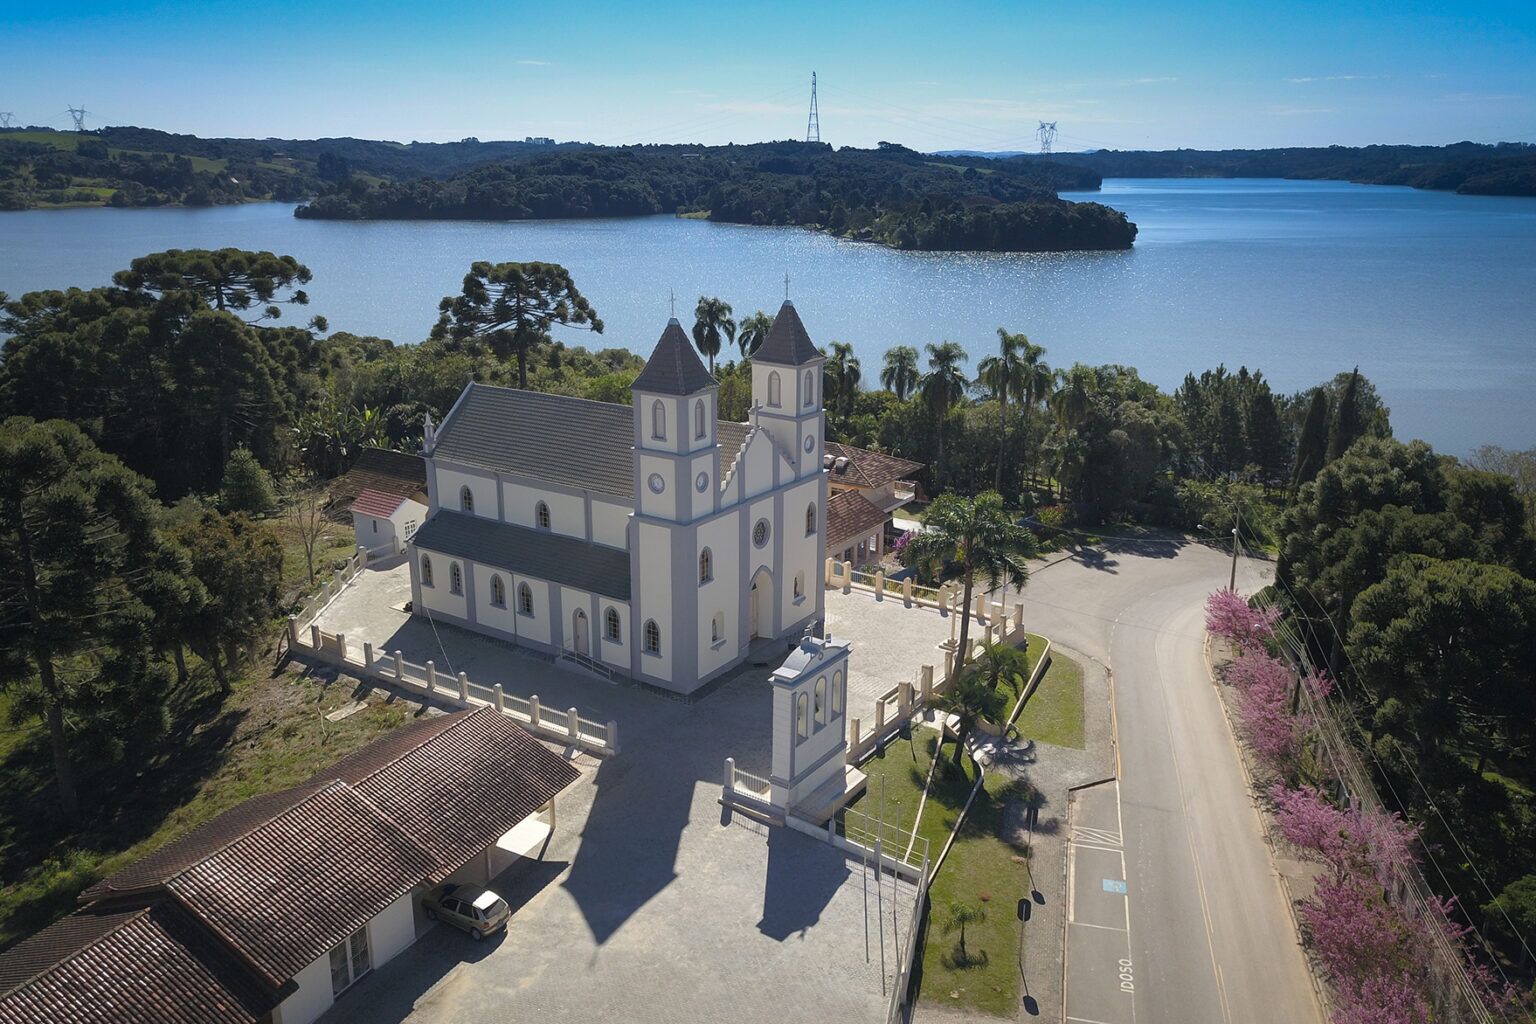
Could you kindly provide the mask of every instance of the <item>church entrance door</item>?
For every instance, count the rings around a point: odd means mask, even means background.
[[[772,575],[765,569],[761,569],[754,578],[751,587],[749,605],[749,621],[751,638],[774,636],[773,616],[774,604],[774,589]]]
[[[589,644],[588,620],[584,610],[578,608],[573,615],[573,629],[572,634],[574,651],[582,655],[590,656]]]

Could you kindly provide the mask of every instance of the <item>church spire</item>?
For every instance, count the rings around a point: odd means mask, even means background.
[[[632,390],[655,394],[678,395],[692,394],[717,386],[717,381],[708,372],[677,319],[673,317],[669,321],[644,368],[631,386]]]

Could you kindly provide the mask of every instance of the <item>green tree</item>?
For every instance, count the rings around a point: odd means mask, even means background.
[[[1327,457],[1330,462],[1339,458],[1366,431],[1366,427],[1359,399],[1360,377],[1357,366],[1350,375],[1341,392],[1328,445]]]
[[[1303,484],[1310,482],[1327,462],[1329,406],[1327,394],[1321,387],[1313,390],[1298,442],[1294,474],[1291,485],[1293,497]]]
[[[1026,649],[1006,644],[996,643],[987,645],[974,664],[976,672],[995,690],[1000,688],[1004,680],[1012,681],[1017,691],[1021,692],[1030,672]]]
[[[981,360],[977,367],[977,379],[999,405],[999,435],[993,489],[999,492],[1003,491],[1003,473],[1006,460],[1009,421],[1008,410],[1010,401],[1022,402],[1025,373],[1022,351],[1029,342],[1027,336],[1021,333],[1011,334],[999,326],[997,330],[999,341],[999,352]]]
[[[257,515],[267,512],[274,506],[276,499],[275,490],[270,476],[247,448],[242,447],[235,450],[226,466],[221,492],[222,503],[227,510]]]
[[[721,299],[700,296],[695,311],[695,323],[692,329],[692,337],[700,353],[707,357],[711,376],[715,371],[715,361],[725,340],[735,343],[737,325],[732,316],[732,307]]]
[[[575,285],[567,269],[557,264],[535,262],[494,264],[483,261],[473,263],[463,282],[461,295],[444,297],[439,305],[440,317],[432,331],[431,338],[462,342],[482,338],[499,359],[517,358],[519,388],[528,388],[528,355],[538,346],[550,342],[554,324],[602,333],[604,324]]]
[[[114,697],[80,685],[80,665],[93,659],[132,661],[135,643],[148,639],[150,613],[140,596],[145,564],[160,546],[154,528],[157,511],[148,483],[99,450],[72,424],[15,417],[0,425],[0,635],[0,680],[9,688],[35,689],[50,740],[60,804],[66,815],[78,815],[79,803],[68,721],[77,713],[92,713],[81,701]]]
[[[752,315],[743,319],[738,326],[736,340],[744,360],[751,358],[764,342],[772,325],[772,318],[762,310],[758,310]]]
[[[921,376],[918,364],[919,354],[916,349],[910,346],[896,346],[886,351],[880,378],[882,386],[894,393],[899,400],[905,401],[917,389]]]
[[[987,919],[984,906],[955,901],[948,909],[944,927],[945,934],[952,934],[958,931],[957,964],[961,966],[967,966],[972,962],[966,947],[966,929],[968,925],[981,924]]]
[[[114,275],[114,282],[121,287],[163,296],[172,291],[187,291],[198,295],[217,311],[244,311],[263,303],[262,315],[254,322],[281,317],[279,302],[306,306],[309,300],[306,292],[294,286],[311,282],[311,271],[291,256],[227,248],[218,250],[173,249],[134,259],[129,268]],[[328,327],[323,317],[312,318],[311,327],[322,332]]]
[[[222,478],[232,450],[238,442],[247,441],[270,447],[270,439],[282,417],[282,401],[270,354],[251,328],[227,314],[205,311],[194,313],[178,336],[168,364],[182,398],[181,412],[189,440],[202,435],[211,437],[217,448],[202,459],[203,466],[196,483],[202,490],[212,490]],[[189,445],[189,451],[206,450],[206,443]]]
[[[1006,696],[989,684],[985,678],[974,672],[963,672],[936,700],[936,708],[942,715],[953,715],[956,719],[956,734],[953,761],[958,766],[961,762],[966,740],[980,720],[997,722],[1007,711]]]
[[[211,667],[222,693],[230,692],[228,669],[244,646],[267,631],[277,612],[283,558],[281,546],[272,531],[240,513],[223,514],[208,507],[172,525],[168,535],[189,554],[191,572],[207,593],[208,600],[189,612],[185,622],[187,643]]]
[[[937,446],[937,464],[934,468],[936,478],[947,479],[948,471],[944,464],[946,421],[951,410],[963,400],[969,382],[960,367],[969,357],[962,347],[956,343],[946,341],[939,344],[930,343],[925,347],[929,357],[929,371],[922,379],[920,387],[924,404],[935,421]]]
[[[830,354],[824,365],[825,391],[832,396],[832,403],[838,415],[842,427],[845,432],[852,417],[861,379],[861,367],[851,345],[843,342],[833,342],[830,346]]]
[[[1244,436],[1249,456],[1258,467],[1265,486],[1276,486],[1284,483],[1287,466],[1287,448],[1285,436],[1274,397],[1267,387],[1251,397],[1245,410]]]
[[[1523,967],[1530,957],[1530,951],[1522,937],[1536,935],[1536,874],[1527,874],[1506,885],[1496,899],[1484,905],[1483,910],[1489,921],[1499,929],[1520,942],[1521,949],[1519,966]]]
[[[924,529],[914,535],[907,547],[909,557],[918,563],[937,562],[955,566],[963,582],[963,604],[955,671],[962,670],[970,655],[968,638],[974,587],[978,577],[986,582],[989,590],[1002,583],[1021,590],[1028,582],[1027,560],[1038,551],[1032,533],[1020,525],[1006,512],[1002,498],[996,492],[986,492],[974,498],[948,493],[935,498],[924,515]]]

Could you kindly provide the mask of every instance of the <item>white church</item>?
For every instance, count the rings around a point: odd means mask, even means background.
[[[470,383],[438,428],[428,424],[425,448],[430,513],[409,544],[413,612],[533,649],[567,657],[596,670],[687,695],[743,661],[755,644],[772,650],[774,663],[821,618],[828,478],[823,467],[822,356],[809,338],[791,302],[785,301],[752,364],[753,406],[748,424],[719,420],[717,386],[674,317],[632,387],[632,406]]]

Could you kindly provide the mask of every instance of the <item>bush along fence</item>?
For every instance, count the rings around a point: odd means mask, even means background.
[[[1332,682],[1324,673],[1296,669],[1273,652],[1293,647],[1275,608],[1253,608],[1233,591],[1219,591],[1208,599],[1206,622],[1209,633],[1228,642],[1236,655],[1221,671],[1233,692],[1232,706],[1237,729],[1252,752],[1279,831],[1291,845],[1326,865],[1313,894],[1300,902],[1297,911],[1305,942],[1331,993],[1331,1016],[1335,1024],[1486,1023],[1505,1019],[1519,997],[1510,985],[1495,977],[1474,950],[1471,929],[1457,922],[1455,902],[1435,896],[1426,884],[1417,852],[1418,829],[1383,806],[1355,747],[1348,741],[1329,704]]]
[[[313,621],[367,563],[367,552],[360,548],[356,556],[298,613],[288,618],[288,648],[295,654],[338,666],[365,678],[376,679],[462,708],[492,706],[535,734],[597,754],[610,755],[618,752],[617,722],[598,722],[581,716],[576,708],[560,709],[543,707],[537,694],[525,698],[505,693],[500,683],[487,685],[470,680],[466,673],[439,673],[431,660],[420,666],[405,660],[401,652],[376,652],[372,643],[364,642],[356,649],[344,634],[323,632]]]

